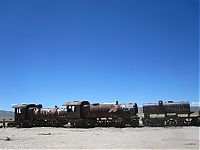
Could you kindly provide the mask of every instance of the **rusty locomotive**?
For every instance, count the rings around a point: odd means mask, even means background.
[[[72,127],[85,127],[108,126],[120,127],[131,126],[138,126],[139,122],[139,118],[137,116],[138,108],[136,103],[127,105],[121,105],[116,102],[116,104],[91,104],[87,101],[82,101],[78,102],[67,102],[63,104],[64,108],[58,108],[56,105],[55,108],[48,108],[50,109],[43,108],[41,104],[38,105],[34,104],[26,104],[14,105],[13,107],[15,110],[15,121],[13,122],[13,126],[26,127],[51,126],[50,127],[56,126],[55,127],[67,126],[68,125]]]
[[[61,127],[65,126],[74,127],[96,127],[100,126],[107,127],[137,127],[142,125],[138,122],[141,118],[138,115],[138,108],[137,103],[123,104],[119,104],[117,100],[115,104],[98,104],[100,103],[91,104],[87,101],[77,101],[73,102],[67,102],[63,104],[64,108],[60,108],[56,106],[53,108],[45,108],[40,104],[27,104],[13,105],[15,112],[15,120],[9,126],[26,127]],[[163,103],[161,100],[157,103],[151,104],[143,104],[143,110],[144,116],[142,119],[143,126],[187,126],[191,125],[200,126],[200,112],[195,113],[190,111],[190,103],[186,102],[175,103],[171,101],[167,103]]]

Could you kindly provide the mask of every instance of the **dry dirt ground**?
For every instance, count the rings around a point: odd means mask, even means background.
[[[88,129],[66,128],[47,128],[7,128],[6,129],[0,128],[0,149],[113,149],[111,148],[118,149],[199,149],[199,127],[172,127],[168,128],[158,127],[127,128],[94,128]]]

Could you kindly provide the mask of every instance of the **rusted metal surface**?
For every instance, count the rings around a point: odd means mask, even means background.
[[[112,115],[116,114],[114,113],[119,113],[120,109],[121,110],[123,109],[119,106],[121,105],[106,104],[102,104],[98,105],[90,105],[90,117],[93,118],[107,118],[112,117]]]
[[[12,108],[21,108],[34,107],[38,107],[38,105],[34,104],[15,104],[17,105],[13,105]]]
[[[63,107],[64,106],[66,107],[67,117],[68,118],[70,119],[68,120],[73,119],[85,119],[87,116],[89,109],[90,108],[86,109],[88,108],[83,106],[88,106],[91,104],[87,101],[81,101],[79,102],[68,102],[64,103]]]
[[[186,113],[186,114],[190,112],[190,104],[187,102],[174,103],[172,102],[168,103],[164,103],[161,101],[158,102],[160,103],[148,104],[144,104],[143,109],[143,113],[148,114],[158,114],[173,113]]]
[[[10,125],[22,127],[50,126],[51,127],[53,126],[60,127],[68,124],[73,127],[83,127],[108,126],[121,127],[130,126],[134,127],[139,125],[138,108],[137,103],[127,104],[119,104],[118,100],[115,104],[101,104],[97,103],[95,104],[91,104],[87,101],[81,101],[79,102],[67,102],[64,104],[64,108],[59,108],[56,106],[53,108],[43,108],[41,104],[22,104],[14,105],[13,107],[15,110],[15,118],[14,122],[11,122]],[[160,100],[157,104],[144,104],[143,109],[144,115],[143,122],[145,126],[178,126],[193,125],[200,126],[200,112],[194,113],[190,111],[190,106],[188,102],[172,103],[174,102],[164,103]]]
[[[195,125],[199,125],[199,120],[200,120],[199,116],[192,117],[191,115],[190,106],[189,102],[175,102],[171,101],[166,103],[164,103],[161,101],[160,101],[156,104],[146,104],[143,106],[143,110],[144,116],[143,122],[145,126],[184,126]]]
[[[124,111],[131,113],[135,115],[139,114],[138,113],[138,108],[137,103],[128,103],[130,104],[121,105]]]
[[[62,105],[65,106],[76,106],[85,105],[89,105],[91,104],[87,101],[81,101],[79,102],[66,102]]]
[[[98,104],[90,105],[90,111],[89,118],[95,120],[96,120],[97,127],[98,126],[113,126],[117,127],[134,126],[138,126],[139,122],[139,120],[136,114],[137,114],[138,109],[136,104],[132,105],[120,105],[117,101],[116,104]]]

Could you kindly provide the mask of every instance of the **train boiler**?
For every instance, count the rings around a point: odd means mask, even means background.
[[[136,103],[132,104],[124,105],[118,104],[118,101],[116,101],[116,104],[100,104],[98,103],[90,105],[90,109],[89,118],[95,122],[95,126],[112,126],[117,127],[134,126],[138,126],[139,122],[139,118],[137,116],[138,111],[138,107]]]

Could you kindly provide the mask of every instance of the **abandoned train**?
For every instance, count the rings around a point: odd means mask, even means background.
[[[190,109],[190,105],[189,102],[178,102],[168,101],[167,103],[163,103],[163,101],[159,101],[158,103],[154,103],[144,104],[143,107],[144,118],[143,119],[143,124],[146,126],[190,126],[188,125],[199,126],[200,124],[200,111],[196,112],[192,112]]]
[[[137,116],[138,108],[136,103],[127,105],[119,105],[117,101],[116,104],[91,104],[87,101],[82,101],[78,102],[70,102],[64,103],[65,108],[58,108],[56,105],[55,108],[51,108],[47,109],[43,108],[41,104],[38,105],[34,104],[26,104],[14,105],[13,107],[15,110],[15,121],[13,122],[13,126],[27,127],[38,126],[54,126],[61,127],[59,126],[69,125],[73,127],[84,127],[107,126],[113,126],[117,127],[134,126],[138,126],[139,122],[139,118]]]
[[[53,108],[43,108],[41,104],[38,105],[34,104],[26,104],[14,105],[13,107],[15,111],[15,119],[13,123],[9,124],[10,126],[27,127],[43,127],[47,126],[52,127],[61,127],[65,126],[76,127],[95,127],[99,126],[110,127],[126,127],[128,126],[133,127],[142,126],[139,123],[140,117],[138,117],[138,108],[137,103],[132,103],[125,105],[119,104],[117,100],[115,104],[98,104],[100,103],[91,104],[87,101],[77,101],[75,102],[67,102],[63,104],[64,108],[59,108],[56,106]],[[199,111],[196,115],[195,113],[190,111],[190,105],[188,102],[174,103],[171,101],[167,103],[162,103],[164,102],[160,101],[156,104],[144,104],[143,109],[144,117],[142,117],[142,121],[144,126],[175,126],[194,125],[199,126],[200,122]]]

